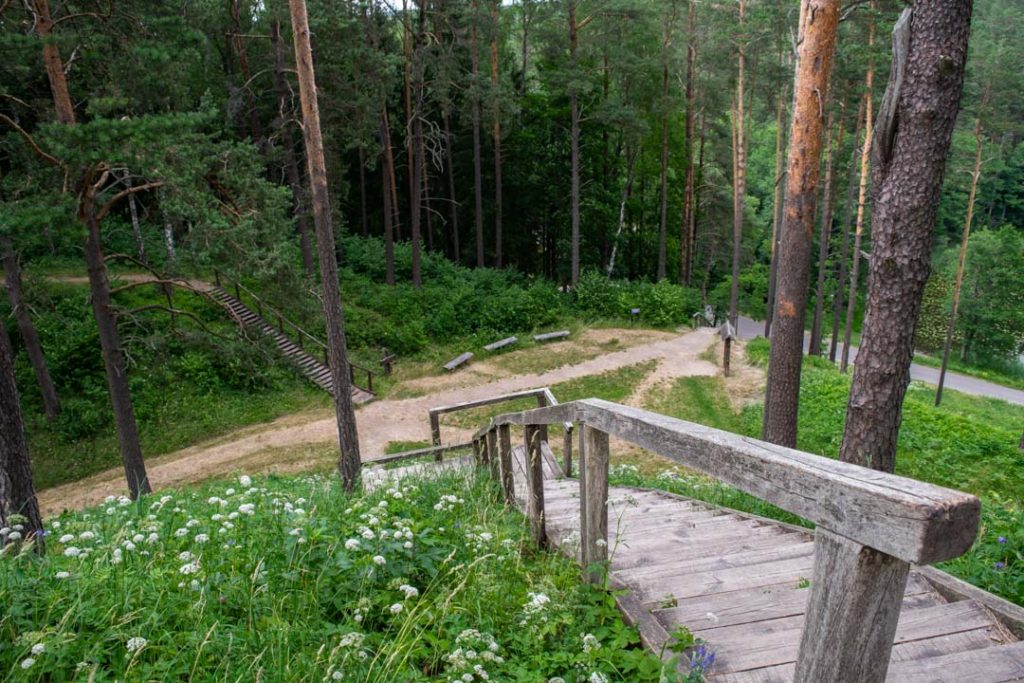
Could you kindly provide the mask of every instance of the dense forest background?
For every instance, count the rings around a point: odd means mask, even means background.
[[[453,0],[312,2],[309,7],[333,211],[341,232],[339,251],[352,346],[413,352],[456,335],[533,328],[557,316],[556,286],[574,285],[573,307],[587,316],[625,316],[636,306],[653,325],[684,323],[707,302],[723,313],[728,308],[735,230],[739,228],[739,310],[761,320],[765,316],[791,102],[799,3],[624,0],[517,1]],[[317,315],[313,240],[288,10],[281,1],[32,2],[0,3],[0,192],[3,245],[22,268],[82,270],[83,190],[103,167],[113,175],[105,199],[128,187],[151,186],[112,207],[101,223],[105,251],[112,262],[145,264],[159,272],[210,276],[214,267],[243,279],[314,328]],[[1004,365],[1020,354],[1024,331],[1024,115],[1020,103],[1024,58],[1015,30],[1023,10],[1014,0],[978,0],[974,14],[967,79],[935,233],[933,267],[917,339],[922,350],[942,348],[965,216],[973,194],[973,224],[955,345],[962,359]],[[853,260],[871,253],[870,205],[863,199],[861,157],[870,97],[876,110],[888,78],[891,30],[902,2],[844,2],[835,71],[820,104],[829,121],[807,325],[819,299],[821,338],[842,336]],[[119,325],[137,325],[128,341],[154,338],[154,324],[126,314]],[[26,288],[41,313],[54,310],[41,283]],[[64,74],[70,112],[51,87],[54,68]],[[851,328],[859,328],[860,302],[855,295]],[[853,292],[861,293],[868,269],[863,266]]]

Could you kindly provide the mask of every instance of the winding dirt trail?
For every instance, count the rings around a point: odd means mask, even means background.
[[[382,454],[388,443],[394,441],[426,441],[430,439],[427,410],[435,406],[483,398],[496,394],[555,384],[653,360],[659,364],[643,385],[645,390],[675,377],[717,374],[717,366],[697,357],[714,341],[714,332],[709,327],[676,335],[656,334],[654,340],[540,373],[497,376],[491,373],[474,375],[477,384],[448,383],[453,376],[436,378],[441,390],[412,398],[379,400],[359,408],[357,412],[361,452],[365,460]],[[159,457],[147,459],[148,472],[154,489],[178,486],[236,472],[294,472],[324,463],[323,450],[332,448],[337,434],[333,412],[323,410],[288,415],[268,423],[243,428],[216,439]],[[123,493],[125,489],[122,469],[114,468],[79,481],[41,491],[38,498],[45,514],[100,503],[107,495]],[[443,428],[443,440],[451,441],[471,435],[470,431],[447,426]]]

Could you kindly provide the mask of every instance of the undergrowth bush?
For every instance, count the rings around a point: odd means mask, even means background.
[[[505,508],[492,481],[449,472],[434,479],[405,479],[370,494],[348,495],[334,477],[248,478],[147,497],[138,502],[110,497],[100,507],[47,520],[46,557],[37,556],[23,538],[0,551],[0,674],[8,681],[262,680],[267,681],[565,681],[700,681],[703,658],[682,677],[641,646],[637,631],[623,623],[610,593],[580,582],[578,567],[569,559],[534,549],[521,516]],[[16,528],[1,531],[9,541],[24,531]]]

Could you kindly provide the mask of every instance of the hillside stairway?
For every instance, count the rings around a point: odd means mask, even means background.
[[[326,352],[325,344],[275,312],[279,322],[277,327],[268,322],[263,316],[254,311],[241,300],[241,291],[248,291],[236,285],[238,296],[232,295],[219,284],[209,287],[209,295],[230,312],[232,316],[242,324],[271,338],[284,357],[294,364],[304,377],[333,396],[334,389],[329,367],[317,357],[307,351],[306,346]],[[353,365],[350,376],[352,380],[352,397],[355,404],[363,404],[375,399],[372,390],[372,374],[367,370],[368,386],[364,388],[356,385],[354,372],[357,367]],[[296,336],[302,343],[298,343],[284,333],[287,324],[296,330]],[[252,297],[258,302],[261,314],[265,306],[253,293]]]
[[[663,654],[674,630],[685,626],[716,655],[705,678],[716,683],[834,682],[999,683],[1024,680],[1024,610],[926,565],[967,551],[977,531],[977,499],[961,493],[790,450],[608,402],[592,400],[560,405],[537,389],[539,409],[498,416],[473,437],[474,457],[439,458],[455,446],[438,447],[435,464],[421,462],[403,469],[368,468],[364,479],[369,487],[439,467],[483,471],[500,480],[508,502],[528,514],[535,540],[580,561],[586,579],[609,582],[626,619],[636,625],[647,648]],[[816,532],[661,491],[607,484],[609,433],[694,468],[706,455],[705,470],[716,469],[720,479],[819,523]],[[560,465],[547,441],[546,424],[582,424],[580,479],[572,478],[572,430],[567,428]],[[497,398],[431,410],[432,426],[442,414],[503,401]],[[858,545],[850,536],[871,538],[884,552]],[[524,426],[523,439],[512,445],[511,426]],[[853,546],[852,558],[841,551]],[[387,456],[392,464],[403,456]]]

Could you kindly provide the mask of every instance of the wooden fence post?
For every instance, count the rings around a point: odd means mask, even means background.
[[[495,478],[495,470],[497,463],[497,438],[496,427],[492,427],[485,435],[486,443],[484,458],[484,462],[487,466],[492,478]]]
[[[436,446],[441,445],[441,441],[439,419],[439,414],[430,412],[429,417],[431,428],[432,444]]]
[[[581,460],[580,480],[585,483],[584,491],[581,495],[581,553],[584,569],[584,579],[591,583],[598,583],[604,580],[604,564],[608,558],[608,507],[609,438],[607,433],[585,425],[583,429],[585,444],[585,460]]]
[[[580,526],[579,535],[580,539],[579,558],[580,563],[583,568],[587,566],[583,541],[587,536],[587,521],[585,511],[585,502],[587,498],[586,478],[583,474],[586,470],[586,448],[585,437],[587,429],[584,423],[580,423],[578,441],[578,454],[577,458],[578,462],[579,482],[580,516]]]
[[[533,538],[540,548],[547,548],[547,543],[544,505],[543,458],[541,450],[541,431],[539,425],[526,425],[525,432],[526,468],[528,489],[527,496],[527,510]]]
[[[511,439],[511,429],[509,424],[499,425],[498,432],[500,469],[502,486],[504,491],[505,501],[508,505],[515,505],[515,500],[514,481],[512,467],[511,450],[512,452]]]
[[[572,455],[573,437],[573,426],[570,424],[564,427],[563,458],[563,471],[565,477],[571,477],[573,470],[573,459]]]
[[[815,548],[812,584],[795,672],[794,683],[815,683],[821,681],[833,681],[837,683],[881,683],[885,681],[909,570],[909,563],[818,527],[815,533]]]
[[[473,457],[475,465],[479,465],[481,461],[482,441],[481,437],[473,440]]]

